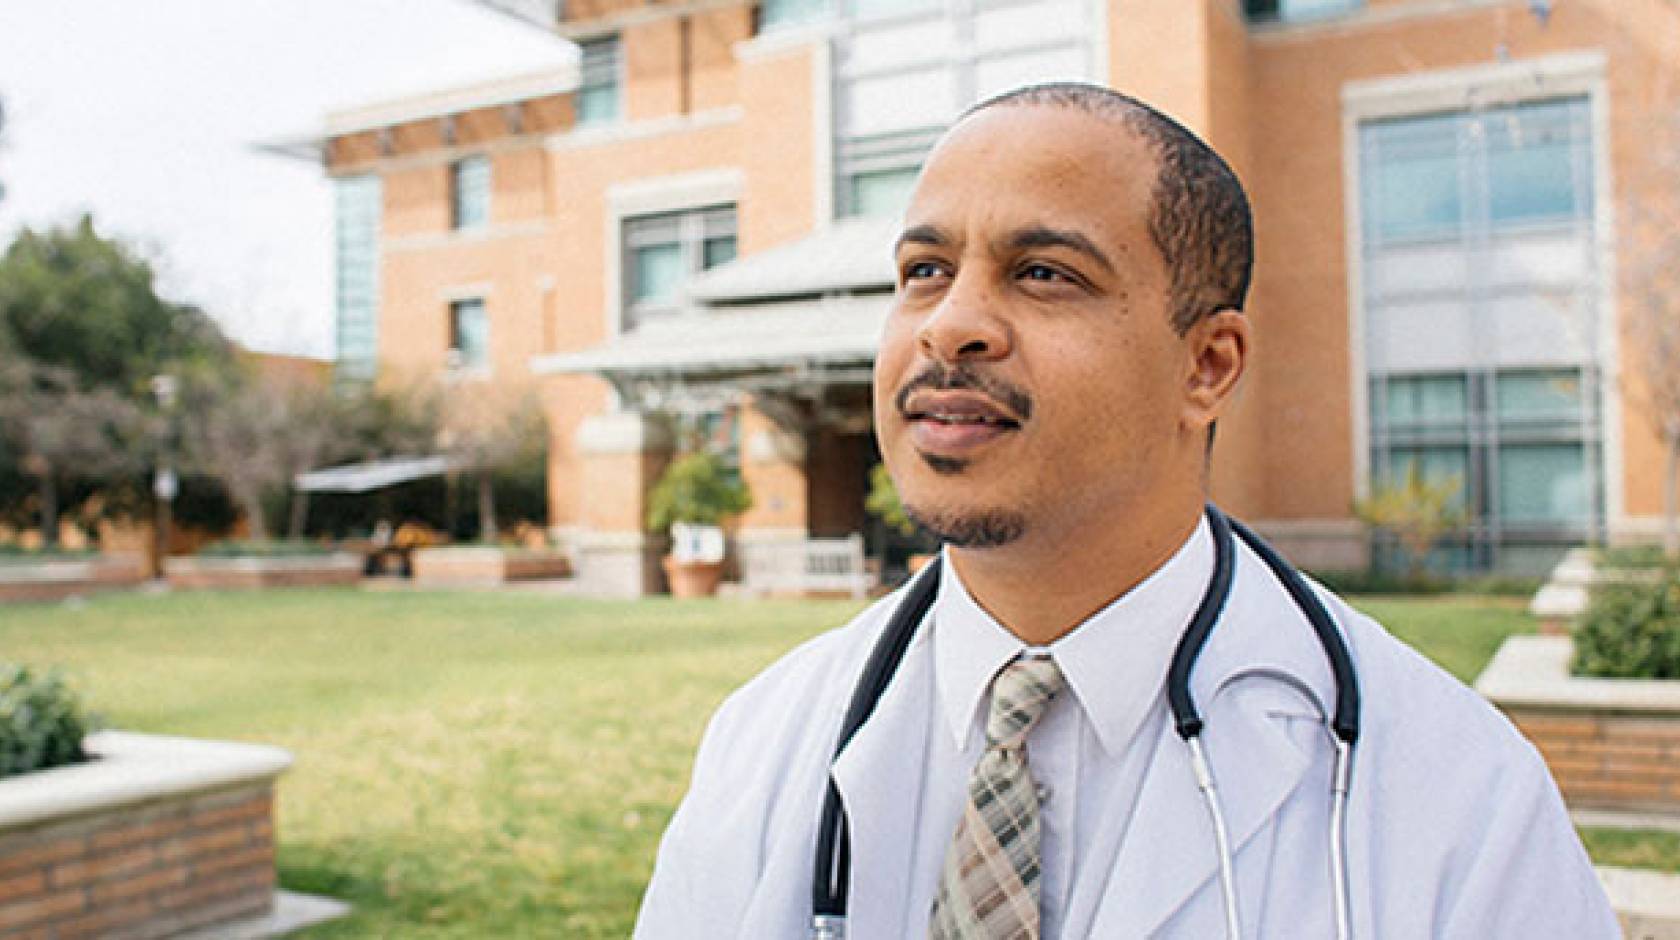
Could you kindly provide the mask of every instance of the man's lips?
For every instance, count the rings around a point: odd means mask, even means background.
[[[1020,429],[1021,420],[990,398],[969,390],[952,390],[918,390],[909,396],[902,409],[915,444],[921,451],[944,454],[967,452]]]

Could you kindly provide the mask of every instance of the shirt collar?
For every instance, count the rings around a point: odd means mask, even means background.
[[[1047,650],[1062,671],[1074,696],[1106,752],[1117,755],[1126,747],[1160,693],[1172,652],[1202,597],[1214,568],[1212,540],[1205,517],[1172,557],[1146,579],[1049,646],[1031,648],[1035,651]],[[974,601],[952,566],[947,548],[934,607],[933,651],[937,696],[949,730],[959,750],[965,750],[989,684],[999,669],[1029,648]]]

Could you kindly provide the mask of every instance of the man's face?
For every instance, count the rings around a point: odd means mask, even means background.
[[[1203,431],[1184,427],[1184,398],[1192,359],[1168,320],[1168,271],[1146,228],[1157,161],[1151,148],[1118,122],[1059,107],[1003,106],[979,113],[957,126],[934,151],[916,188],[896,253],[898,292],[881,341],[874,378],[876,428],[882,453],[907,508],[928,527],[959,546],[992,547],[1027,538],[1057,543],[1088,525],[1122,523],[1184,469],[1175,456]]]

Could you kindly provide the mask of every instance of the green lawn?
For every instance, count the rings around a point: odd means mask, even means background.
[[[273,743],[292,749],[298,760],[282,786],[280,872],[286,887],[345,898],[357,907],[353,918],[305,934],[308,938],[541,936],[620,937],[627,935],[660,833],[684,787],[692,749],[711,710],[730,689],[797,642],[847,619],[858,604],[778,602],[596,602],[527,594],[283,591],[262,594],[109,595],[82,605],[0,607],[0,646],[8,659],[64,666],[111,726]],[[1465,679],[1474,675],[1506,634],[1531,628],[1519,602],[1448,597],[1364,600],[1361,605]],[[1596,858],[1680,870],[1680,837],[1587,833]]]

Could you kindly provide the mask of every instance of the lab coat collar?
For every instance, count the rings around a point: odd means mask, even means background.
[[[1239,543],[1237,576],[1233,592],[1193,674],[1192,690],[1206,723],[1202,738],[1225,815],[1239,869],[1246,850],[1300,785],[1329,787],[1331,781],[1306,778],[1312,759],[1286,730],[1291,718],[1322,722],[1324,711],[1333,701],[1334,683],[1312,629],[1260,560]],[[1185,745],[1170,720],[1164,722],[1136,809],[1092,932],[1094,936],[1152,936],[1199,892],[1208,890],[1213,904],[1220,904],[1216,885],[1219,863],[1211,819],[1198,789]]]
[[[1212,537],[1204,517],[1175,554],[1146,579],[1048,647],[1106,752],[1114,755],[1124,751],[1161,691],[1170,656],[1205,590],[1213,569]],[[977,603],[960,580],[947,550],[934,611],[934,673],[943,721],[960,751],[972,744],[971,733],[993,676],[1026,647]]]

